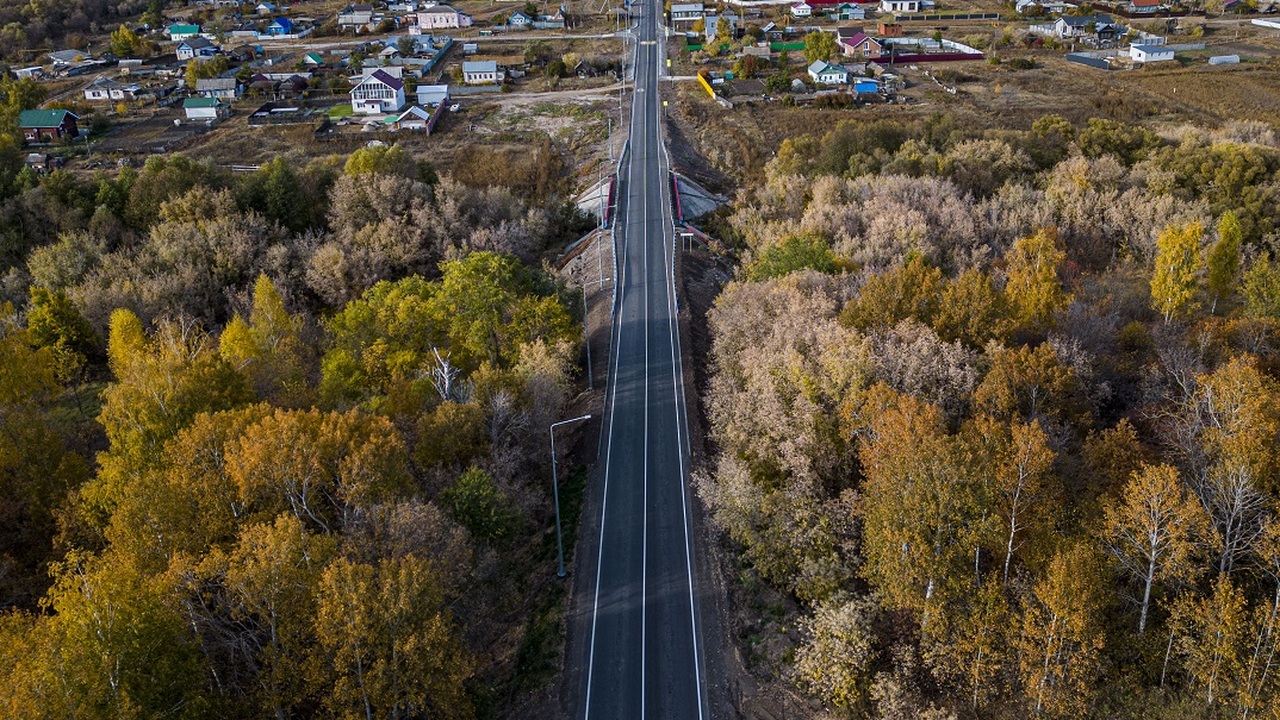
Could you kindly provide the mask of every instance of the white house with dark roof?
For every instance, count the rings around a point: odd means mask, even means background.
[[[402,81],[378,69],[362,79],[350,92],[353,112],[357,114],[383,114],[401,111],[405,104],[405,87]]]
[[[181,61],[190,60],[198,58],[206,58],[214,56],[218,51],[218,47],[209,39],[202,37],[193,37],[182,41],[177,46],[176,53],[177,59]]]
[[[235,100],[241,93],[242,87],[235,77],[219,77],[215,78],[202,78],[197,80],[195,91],[199,96],[227,100]]]
[[[94,102],[105,102],[135,99],[142,88],[136,83],[124,83],[105,77],[100,77],[84,88],[84,96],[87,101]]]
[[[362,4],[352,4],[339,11],[337,18],[340,29],[356,29],[362,27],[373,26],[374,10],[372,5]]]

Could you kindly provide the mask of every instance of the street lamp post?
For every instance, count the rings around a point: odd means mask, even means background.
[[[591,419],[592,415],[588,414],[578,417],[553,423],[549,426],[551,457],[553,474],[553,495],[555,510],[555,514],[558,560],[558,577],[564,578],[566,574],[564,563],[563,540],[562,535],[557,472],[554,431],[558,426]]]

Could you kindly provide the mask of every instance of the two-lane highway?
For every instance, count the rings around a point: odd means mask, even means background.
[[[611,366],[602,438],[597,503],[589,503],[584,525],[575,608],[581,621],[580,642],[571,644],[570,663],[580,667],[580,691],[572,701],[576,716],[590,720],[679,720],[708,718],[703,652],[698,615],[690,488],[688,482],[688,437],[673,268],[675,250],[670,205],[669,162],[662,142],[658,82],[661,61],[660,4],[647,0],[631,5],[640,11],[634,46],[634,86],[628,149],[619,172],[617,227],[618,280],[611,343]]]

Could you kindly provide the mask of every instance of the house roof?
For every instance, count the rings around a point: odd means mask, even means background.
[[[421,13],[436,14],[452,14],[459,13],[459,11],[448,5],[436,5],[422,10]]]
[[[412,116],[425,121],[430,119],[430,112],[416,105],[413,105],[403,112],[402,114],[395,118],[395,122],[401,122]]]
[[[91,88],[105,88],[110,89],[122,87],[121,83],[107,77],[99,77],[87,86],[86,89]]]
[[[168,32],[171,34],[194,34],[200,32],[200,26],[193,24],[173,24],[168,27]]]
[[[322,56],[316,52],[310,52],[305,54],[303,60],[306,62],[319,65],[324,63]]]
[[[199,97],[195,98],[188,98],[183,101],[183,109],[194,108],[213,108],[218,107],[219,101],[215,98],[210,98]]]
[[[672,14],[686,12],[703,12],[704,6],[700,3],[689,3],[685,4],[673,4],[671,10]]]
[[[861,27],[853,26],[848,26],[846,27],[838,27],[836,30],[836,36],[838,40],[843,39],[852,39],[861,36],[865,36]]]
[[[446,84],[424,84],[417,86],[416,91],[419,102],[424,102],[430,104],[444,101],[449,95],[449,86]]]
[[[69,115],[73,119],[78,119],[77,115],[67,110],[25,110],[20,112],[20,127],[25,128],[48,128],[60,126]]]
[[[203,37],[194,37],[184,40],[179,43],[179,47],[185,45],[193,50],[214,47],[214,43],[208,39]]]
[[[1135,44],[1130,47],[1139,52],[1151,54],[1157,54],[1164,53],[1173,54],[1174,50],[1166,46],[1154,45]]]
[[[380,69],[374,71],[360,81],[356,87],[371,81],[376,81],[389,87],[395,90],[401,90],[404,86],[403,82]]]
[[[274,19],[271,24],[287,30],[293,27],[293,23],[288,17],[279,17]]]
[[[830,72],[836,72],[843,73],[847,72],[843,67],[836,66],[824,61],[816,60],[808,68],[808,72],[814,75],[818,75]]]
[[[219,77],[217,78],[207,78],[197,79],[196,88],[197,92],[223,90],[235,90],[237,83],[236,77]]]
[[[464,74],[469,73],[496,73],[497,69],[497,65],[496,61],[488,60],[490,61],[463,61],[463,70]]]
[[[1070,27],[1084,27],[1091,23],[1098,25],[1111,24],[1112,20],[1109,16],[1097,14],[1085,16],[1063,16],[1059,19],[1064,22]]]
[[[51,52],[47,55],[56,63],[74,63],[90,56],[84,51],[70,49]]]
[[[1161,0],[1131,0],[1131,5],[1134,7],[1158,7],[1163,4]]]

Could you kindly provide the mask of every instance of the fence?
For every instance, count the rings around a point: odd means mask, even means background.
[[[997,13],[945,13],[940,14],[900,15],[895,14],[895,21],[951,21],[974,20],[998,20],[1002,17]]]
[[[1069,53],[1064,58],[1069,62],[1076,63],[1103,70],[1113,70],[1112,65],[1104,58],[1085,53]]]

